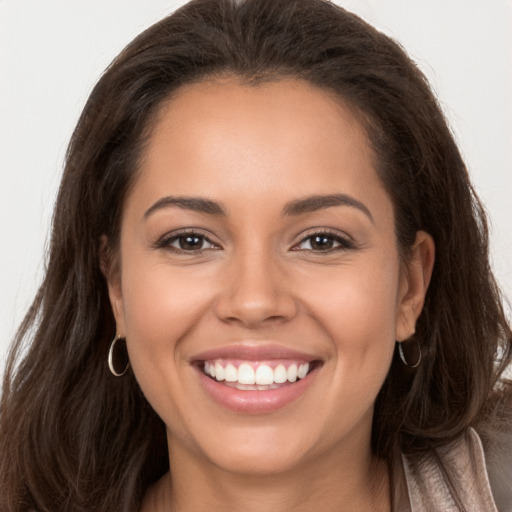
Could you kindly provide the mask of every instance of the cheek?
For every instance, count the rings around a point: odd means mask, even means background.
[[[386,338],[394,338],[396,319],[398,308],[399,264],[393,260],[382,259],[374,261],[372,259],[363,265],[354,263],[337,268],[323,277],[310,280],[308,286],[309,306],[327,327],[335,340],[339,338],[340,343],[353,343],[357,346],[373,345]],[[369,335],[373,332],[374,336]]]
[[[188,370],[188,364],[183,355],[183,341],[194,336],[197,328],[209,307],[210,299],[207,287],[197,286],[198,281],[189,279],[190,273],[172,271],[163,263],[151,264],[140,259],[137,263],[123,268],[124,275],[123,286],[123,301],[126,330],[126,337],[131,367],[142,391],[146,398],[157,413],[175,434],[183,439],[187,438],[186,422],[188,407],[188,390],[183,378],[183,372]]]
[[[201,284],[205,279],[200,270],[192,271],[186,267],[182,269],[169,266],[164,257],[157,255],[149,255],[141,254],[139,258],[132,254],[123,269],[122,276],[122,290],[124,311],[128,329],[138,337],[163,336],[169,337],[169,330],[178,331],[184,326],[189,324],[198,311],[202,309],[202,304],[209,299],[208,287]]]
[[[331,342],[334,352],[333,360],[329,362],[335,367],[333,374],[334,384],[338,384],[338,389],[348,390],[368,402],[372,402],[379,390],[388,371],[394,349],[398,306],[399,262],[392,259],[369,262],[365,265],[355,264],[337,268],[335,275],[313,281],[308,290],[308,306],[318,323],[322,326]]]
[[[207,287],[201,287],[193,280],[187,279],[187,272],[171,271],[164,263],[150,264],[139,260],[139,264],[128,266],[123,269],[125,278],[123,282],[123,303],[128,347],[133,368],[137,376],[144,380],[146,376],[161,373],[169,373],[169,369],[176,366],[180,360],[181,341],[195,329],[208,307],[210,300]]]

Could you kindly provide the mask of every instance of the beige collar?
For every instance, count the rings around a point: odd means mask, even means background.
[[[421,455],[402,455],[403,471],[402,485],[398,484],[395,494],[395,511],[400,512],[426,512],[441,511],[446,512],[475,511],[498,512],[491,490],[485,462],[485,456],[481,441],[475,430],[471,428],[463,436],[448,444]]]

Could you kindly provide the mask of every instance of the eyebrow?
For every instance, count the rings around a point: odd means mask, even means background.
[[[207,214],[224,216],[226,215],[226,211],[222,204],[205,198],[189,197],[182,197],[168,196],[160,199],[149,208],[144,214],[144,219],[147,219],[150,215],[159,210],[172,206]]]
[[[296,216],[315,211],[337,206],[348,206],[356,208],[361,211],[374,223],[373,217],[370,211],[366,205],[360,201],[346,194],[333,194],[331,195],[315,195],[292,201],[286,205],[283,210],[283,215],[290,216]]]
[[[329,195],[315,195],[291,201],[285,205],[282,211],[282,215],[287,216],[297,216],[319,210],[337,206],[348,206],[356,208],[361,211],[374,223],[373,217],[369,209],[360,201],[346,194],[333,194]],[[227,216],[226,208],[220,203],[209,199],[197,197],[184,197],[168,196],[160,199],[149,208],[144,214],[144,219],[147,219],[150,215],[159,210],[169,207],[175,207],[218,216]]]

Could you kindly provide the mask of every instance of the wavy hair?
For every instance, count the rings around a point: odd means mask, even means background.
[[[390,461],[396,451],[417,452],[450,441],[491,413],[494,393],[505,392],[505,380],[499,378],[511,357],[512,336],[488,261],[488,232],[484,211],[470,183],[467,170],[437,102],[424,77],[398,44],[346,10],[325,0],[194,0],[140,34],[109,66],[90,95],[71,140],[55,208],[46,274],[36,297],[17,334],[6,367],[0,411],[0,508],[4,511],[137,511],[146,488],[168,469],[165,426],[146,401],[131,372],[119,380],[110,374],[105,360],[116,327],[100,265],[102,236],[111,242],[108,250],[115,253],[124,199],[133,182],[160,106],[182,85],[230,75],[251,87],[267,80],[301,79],[338,96],[358,113],[371,141],[378,173],[395,207],[396,236],[404,259],[419,229],[432,234],[436,245],[436,260],[431,283],[415,334],[423,354],[422,364],[415,370],[404,368],[395,357],[375,406],[372,444],[376,454]]]

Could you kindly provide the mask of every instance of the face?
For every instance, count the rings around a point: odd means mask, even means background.
[[[281,81],[248,88],[232,79],[186,86],[162,108],[135,183],[125,203],[121,228],[118,272],[107,279],[119,334],[126,337],[131,366],[144,394],[167,426],[171,458],[193,459],[202,465],[246,473],[283,472],[333,456],[368,451],[374,402],[390,365],[395,343],[411,334],[422,303],[426,278],[421,236],[408,267],[399,260],[391,201],[375,171],[373,156],[362,128],[349,108],[323,91],[300,81]]]

